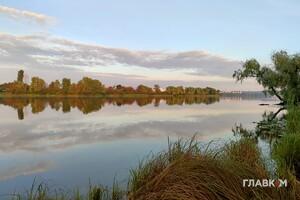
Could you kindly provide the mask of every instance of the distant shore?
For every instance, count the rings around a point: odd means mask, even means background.
[[[188,94],[182,95],[160,94],[109,94],[89,95],[66,95],[58,94],[60,95],[46,94],[16,94],[0,93],[0,98],[7,98],[11,97],[18,98],[54,98],[52,97],[59,98],[146,98],[150,97],[155,98],[178,97],[205,97],[203,98],[210,97],[218,97],[222,95],[220,94],[208,95],[204,94],[200,95],[186,95]]]

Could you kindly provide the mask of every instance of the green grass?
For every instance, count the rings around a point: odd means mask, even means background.
[[[68,192],[62,189],[51,189],[48,185],[43,183],[37,184],[34,181],[30,189],[24,194],[11,194],[11,200],[120,200],[125,199],[126,194],[125,191],[120,188],[118,184],[114,181],[112,188],[110,188],[100,185],[94,185],[90,184],[89,187],[88,192],[83,194],[78,188],[73,190],[72,192]]]
[[[286,127],[284,131],[283,135],[280,139],[274,146],[272,153],[272,158],[276,161],[277,167],[277,172],[282,176],[288,176],[292,179],[296,179],[300,180],[300,107],[298,106],[292,105],[288,107],[287,113],[285,116]]]
[[[290,174],[296,175],[296,176],[299,180],[300,176],[300,135],[298,134],[285,134],[281,139],[275,146],[273,150],[273,157],[277,164],[278,169],[277,172],[283,176],[291,176]]]
[[[289,134],[300,134],[300,106],[290,106],[286,115],[286,133]]]

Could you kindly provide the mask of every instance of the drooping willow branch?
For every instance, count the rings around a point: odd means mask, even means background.
[[[271,118],[269,118],[269,122],[270,121],[274,120],[281,111],[286,110],[286,107],[282,107],[280,108],[273,114]]]

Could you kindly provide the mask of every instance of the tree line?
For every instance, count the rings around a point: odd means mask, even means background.
[[[119,85],[106,87],[101,81],[87,77],[83,77],[81,80],[76,83],[72,82],[70,78],[63,78],[61,81],[59,80],[52,81],[49,85],[46,81],[41,78],[36,76],[31,78],[31,84],[24,83],[24,70],[19,70],[17,75],[17,79],[13,82],[5,83],[0,85],[0,92],[10,94],[26,94],[49,95],[109,95],[132,94],[161,95],[219,95],[219,90],[209,87],[204,88],[200,88],[177,86],[169,86],[162,90],[159,85],[154,85],[154,87],[149,87],[145,85],[139,85],[135,88],[128,86]]]

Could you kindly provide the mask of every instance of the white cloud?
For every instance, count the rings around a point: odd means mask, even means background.
[[[50,17],[46,15],[29,11],[24,10],[20,10],[13,8],[8,7],[0,5],[0,13],[5,15],[14,19],[24,19],[35,22],[42,25],[54,23],[54,18]]]
[[[185,70],[187,74],[192,73],[195,75],[205,75],[224,76],[229,77],[236,68],[240,67],[240,61],[228,59],[222,56],[212,54],[205,51],[168,52],[166,51],[140,51],[121,48],[114,48],[98,45],[86,44],[61,38],[52,37],[48,35],[40,35],[18,36],[1,33],[0,40],[0,48],[7,52],[10,56],[6,57],[2,62],[6,62],[12,64],[22,65],[26,64],[27,67],[53,67],[58,68],[65,67],[77,69],[79,67],[87,72],[89,67],[103,67],[108,68],[114,65],[126,67],[138,67],[152,69]]]
[[[3,56],[8,56],[8,52],[7,51],[0,48],[0,55]]]
[[[241,67],[241,61],[229,59],[223,56],[214,54],[204,51],[189,51],[181,52],[159,51],[148,51],[134,50],[122,48],[115,48],[92,44],[88,44],[62,38],[55,37],[48,34],[18,35],[8,34],[0,32],[0,48],[2,53],[0,53],[0,77],[2,81],[10,81],[15,75],[17,68],[22,68],[31,75],[38,75],[44,78],[48,81],[64,77],[68,77],[76,80],[80,79],[83,75],[91,76],[99,79],[108,85],[117,84],[124,84],[134,86],[138,84],[146,84],[151,85],[158,83],[165,87],[168,84],[180,84],[196,86],[209,86],[216,87],[222,90],[235,89],[240,87],[232,78],[233,71]],[[252,83],[248,85],[244,88],[252,90],[258,89],[257,85]],[[13,75],[3,75],[9,73]],[[11,72],[7,71],[11,68]],[[109,76],[104,75],[109,73]]]

